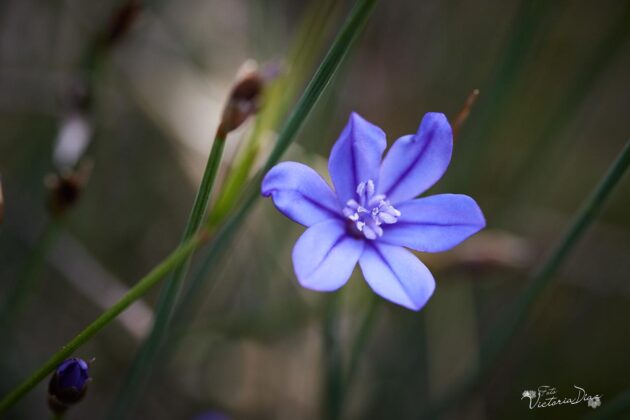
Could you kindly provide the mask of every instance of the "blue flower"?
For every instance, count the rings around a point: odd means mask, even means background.
[[[62,413],[71,405],[76,403],[82,399],[87,389],[87,386],[90,380],[88,363],[82,359],[78,358],[70,358],[61,363],[54,372],[49,385],[49,404],[52,410],[58,413]]]
[[[445,194],[416,198],[441,178],[448,166],[452,152],[452,130],[445,116],[439,113],[426,113],[416,134],[403,136],[395,142],[383,160],[382,156],[386,147],[386,134],[380,129],[353,112],[331,152],[328,166],[334,190],[311,168],[297,162],[281,162],[268,172],[262,183],[262,195],[271,197],[278,210],[294,221],[308,227],[295,244],[292,255],[295,274],[303,287],[319,291],[335,291],[346,283],[358,262],[365,279],[374,292],[395,303],[417,311],[424,306],[434,291],[435,281],[427,267],[408,249],[425,252],[440,252],[452,248],[486,226],[483,214],[474,200],[466,195]]]

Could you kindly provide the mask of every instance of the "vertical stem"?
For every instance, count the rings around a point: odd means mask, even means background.
[[[327,299],[322,328],[323,338],[322,343],[325,369],[324,388],[324,411],[328,420],[337,420],[341,418],[343,384],[342,375],[342,366],[341,347],[339,341],[339,320],[338,318],[341,301],[341,294],[338,292],[333,292]]]
[[[127,378],[119,392],[111,413],[111,418],[122,419],[126,414],[126,410],[133,402],[140,392],[150,372],[152,363],[156,358],[161,345],[169,327],[182,282],[188,271],[192,254],[171,273],[160,294],[152,330],[140,349],[133,363]],[[182,243],[188,241],[199,229],[203,223],[225,145],[225,139],[217,132],[206,166],[202,180],[193,205],[182,239]]]

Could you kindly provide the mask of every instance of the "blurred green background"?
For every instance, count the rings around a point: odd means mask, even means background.
[[[268,0],[196,0],[147,2],[121,38],[93,65],[84,60],[122,1],[3,0],[0,4],[0,161],[5,211],[0,233],[0,301],[20,282],[31,278],[33,287],[11,326],[1,333],[0,393],[4,394],[90,321],[177,245],[199,182],[224,101],[239,67],[249,58],[278,67],[297,87],[285,97],[289,106],[314,70],[350,7],[351,2]],[[479,344],[527,284],[528,277],[567,228],[570,220],[630,136],[630,1],[416,1],[381,1],[343,66],[298,135],[286,158],[306,162],[325,174],[328,153],[352,110],[385,129],[389,142],[414,131],[426,111],[444,112],[453,121],[473,88],[482,91],[456,141],[452,163],[446,175],[429,193],[456,192],[473,196],[487,215],[488,229],[443,255],[421,255],[437,279],[436,294],[419,314],[380,300],[377,323],[364,351],[355,383],[346,401],[345,419],[417,419],[452,389],[478,361]],[[213,270],[195,320],[173,332],[180,343],[154,373],[134,412],[140,419],[187,419],[212,408],[237,419],[321,419],[321,318],[327,295],[300,289],[292,272],[290,251],[302,229],[278,213],[269,200],[261,200]],[[625,177],[602,214],[533,309],[527,323],[471,397],[450,407],[444,418],[578,418],[592,411],[586,404],[529,410],[521,392],[543,385],[555,386],[561,395],[573,396],[573,384],[602,396],[602,407],[630,386],[628,321],[630,316],[630,177]],[[50,225],[44,176],[54,170],[52,156],[60,126],[71,116],[68,96],[79,79],[91,89],[89,157],[95,166],[78,204],[67,213],[40,265],[36,254]],[[157,290],[79,350],[78,356],[95,359],[87,398],[69,412],[67,419],[104,419],[148,326]],[[341,343],[349,348],[372,294],[357,271],[342,292]],[[48,416],[43,383],[14,409],[10,418],[40,419]],[[251,121],[228,138],[223,178],[256,124]],[[273,130],[264,131],[259,155],[264,156],[273,141]],[[302,50],[301,67],[288,65]]]

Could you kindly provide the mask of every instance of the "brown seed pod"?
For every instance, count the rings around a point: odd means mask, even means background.
[[[84,159],[75,170],[69,170],[62,173],[51,173],[46,176],[44,182],[49,191],[48,209],[53,217],[61,217],[66,211],[77,203],[84,188],[91,174],[93,165],[90,160]]]
[[[264,82],[263,78],[258,71],[251,71],[246,74],[236,82],[230,94],[223,112],[217,135],[220,138],[225,138],[227,134],[241,126],[249,116],[253,115],[258,111],[260,104],[260,99],[263,88]]]

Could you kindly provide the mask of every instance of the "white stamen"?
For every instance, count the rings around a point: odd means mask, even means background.
[[[385,195],[381,194],[375,195],[375,185],[372,180],[368,180],[359,184],[356,189],[356,199],[350,199],[346,202],[346,206],[343,210],[343,214],[353,223],[358,232],[362,233],[366,239],[373,240],[383,235],[383,231],[382,224],[395,224],[402,213],[392,206]]]

